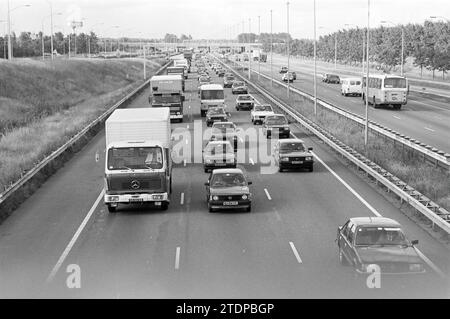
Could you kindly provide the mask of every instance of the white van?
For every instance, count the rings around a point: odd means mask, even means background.
[[[356,95],[361,96],[362,92],[362,82],[361,78],[355,78],[345,78],[341,79],[341,95],[347,96],[350,95]]]

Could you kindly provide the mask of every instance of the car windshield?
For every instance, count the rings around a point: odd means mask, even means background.
[[[112,148],[108,150],[108,169],[111,170],[136,169],[160,169],[163,167],[162,150],[160,147],[128,147],[124,148]]]
[[[408,245],[408,242],[405,237],[401,229],[396,227],[358,227],[356,234],[355,244],[358,245],[395,245]]]
[[[225,78],[227,79],[225,80],[229,81],[234,80],[234,77],[233,76],[229,76]]]
[[[281,153],[296,152],[305,152],[305,148],[303,143],[295,142],[291,142],[293,143],[282,143],[280,146],[280,151]]]
[[[241,173],[216,173],[212,178],[211,182],[211,186],[214,187],[226,187],[241,186],[245,186],[248,184],[247,183],[244,177]]]
[[[211,115],[221,115],[225,114],[225,110],[221,107],[212,107],[208,109],[208,114]]]
[[[333,79],[334,80],[339,79],[339,77],[335,75],[329,75],[329,79]]]
[[[234,151],[230,143],[209,143],[205,148],[204,152],[209,155],[228,154],[233,153]]]
[[[280,125],[287,124],[287,121],[285,117],[283,116],[278,116],[274,117],[267,117],[266,120],[266,124],[271,125]]]
[[[269,105],[256,105],[254,110],[257,111],[273,111],[271,106]]]
[[[244,96],[239,96],[238,99],[241,100],[247,101],[248,100],[252,100],[252,97],[248,95],[242,95]]]
[[[384,87],[387,88],[406,88],[406,79],[402,78],[386,78],[384,81]]]
[[[224,99],[224,91],[222,90],[202,90],[201,93],[201,99],[204,100],[211,100]]]
[[[235,128],[234,124],[230,123],[216,123],[213,125],[213,129],[222,130],[220,131],[229,130],[234,130]]]
[[[235,82],[234,81],[233,86],[237,87],[240,86],[244,86],[244,83],[242,82]]]

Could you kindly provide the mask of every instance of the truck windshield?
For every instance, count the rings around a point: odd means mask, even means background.
[[[387,78],[385,79],[384,80],[384,87],[387,88],[406,88],[406,79],[402,78]]]
[[[152,100],[152,104],[156,103],[156,104],[160,103],[158,104],[164,103],[162,104],[171,103],[180,103],[181,99],[180,95],[154,95]]]
[[[136,169],[161,169],[163,166],[163,160],[162,151],[161,147],[125,147],[123,148],[112,148],[108,150],[108,169],[111,170]]]
[[[222,90],[202,90],[201,93],[201,99],[204,100],[219,100],[224,99],[224,91]]]
[[[176,68],[168,68],[167,70],[167,74],[183,74],[184,72],[184,67],[178,67]]]

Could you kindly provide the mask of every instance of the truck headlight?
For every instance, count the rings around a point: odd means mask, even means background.
[[[423,265],[421,264],[410,264],[409,266],[409,270],[413,272],[421,272],[423,269]]]
[[[245,200],[249,197],[245,194],[243,196],[242,194],[242,199]]]
[[[281,160],[282,162],[286,162],[290,160],[289,159],[288,157],[282,157]]]
[[[211,198],[215,201],[217,201],[219,199],[217,195],[215,195]]]

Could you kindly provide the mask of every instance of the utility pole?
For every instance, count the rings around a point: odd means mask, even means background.
[[[271,78],[271,87],[273,87],[273,31],[272,26],[273,28],[272,21],[272,10],[270,10],[271,29],[270,46],[271,57],[270,58]]]
[[[317,115],[317,74],[316,55],[316,0],[314,0],[314,115]]]
[[[250,42],[251,32],[251,18],[249,18],[249,52],[248,56],[249,58],[249,62],[248,75],[249,81],[251,78],[251,65],[252,55]]]
[[[260,78],[260,61],[262,52],[262,48],[259,49],[258,66],[258,81]],[[260,16],[258,16],[258,27],[259,41],[258,41],[260,45],[261,41],[260,24]]]
[[[368,139],[368,127],[369,123],[368,116],[368,102],[369,98],[368,94],[369,80],[369,42],[370,18],[370,0],[368,0],[368,10],[367,31],[367,40],[366,61],[367,65],[366,76],[366,81],[365,86],[366,84],[365,101],[365,108],[366,106],[365,113],[365,130],[364,139],[366,151],[367,153]]]
[[[290,82],[289,78],[290,66],[289,64],[290,60],[290,47],[289,28],[289,2],[287,2],[287,66],[288,70],[287,77],[288,81],[286,82],[288,83],[287,88],[287,96],[289,99],[290,95]]]
[[[7,3],[8,15],[7,19],[8,35],[8,60],[11,61],[12,59],[12,54],[11,37],[11,30],[10,5],[10,0],[8,0]]]

